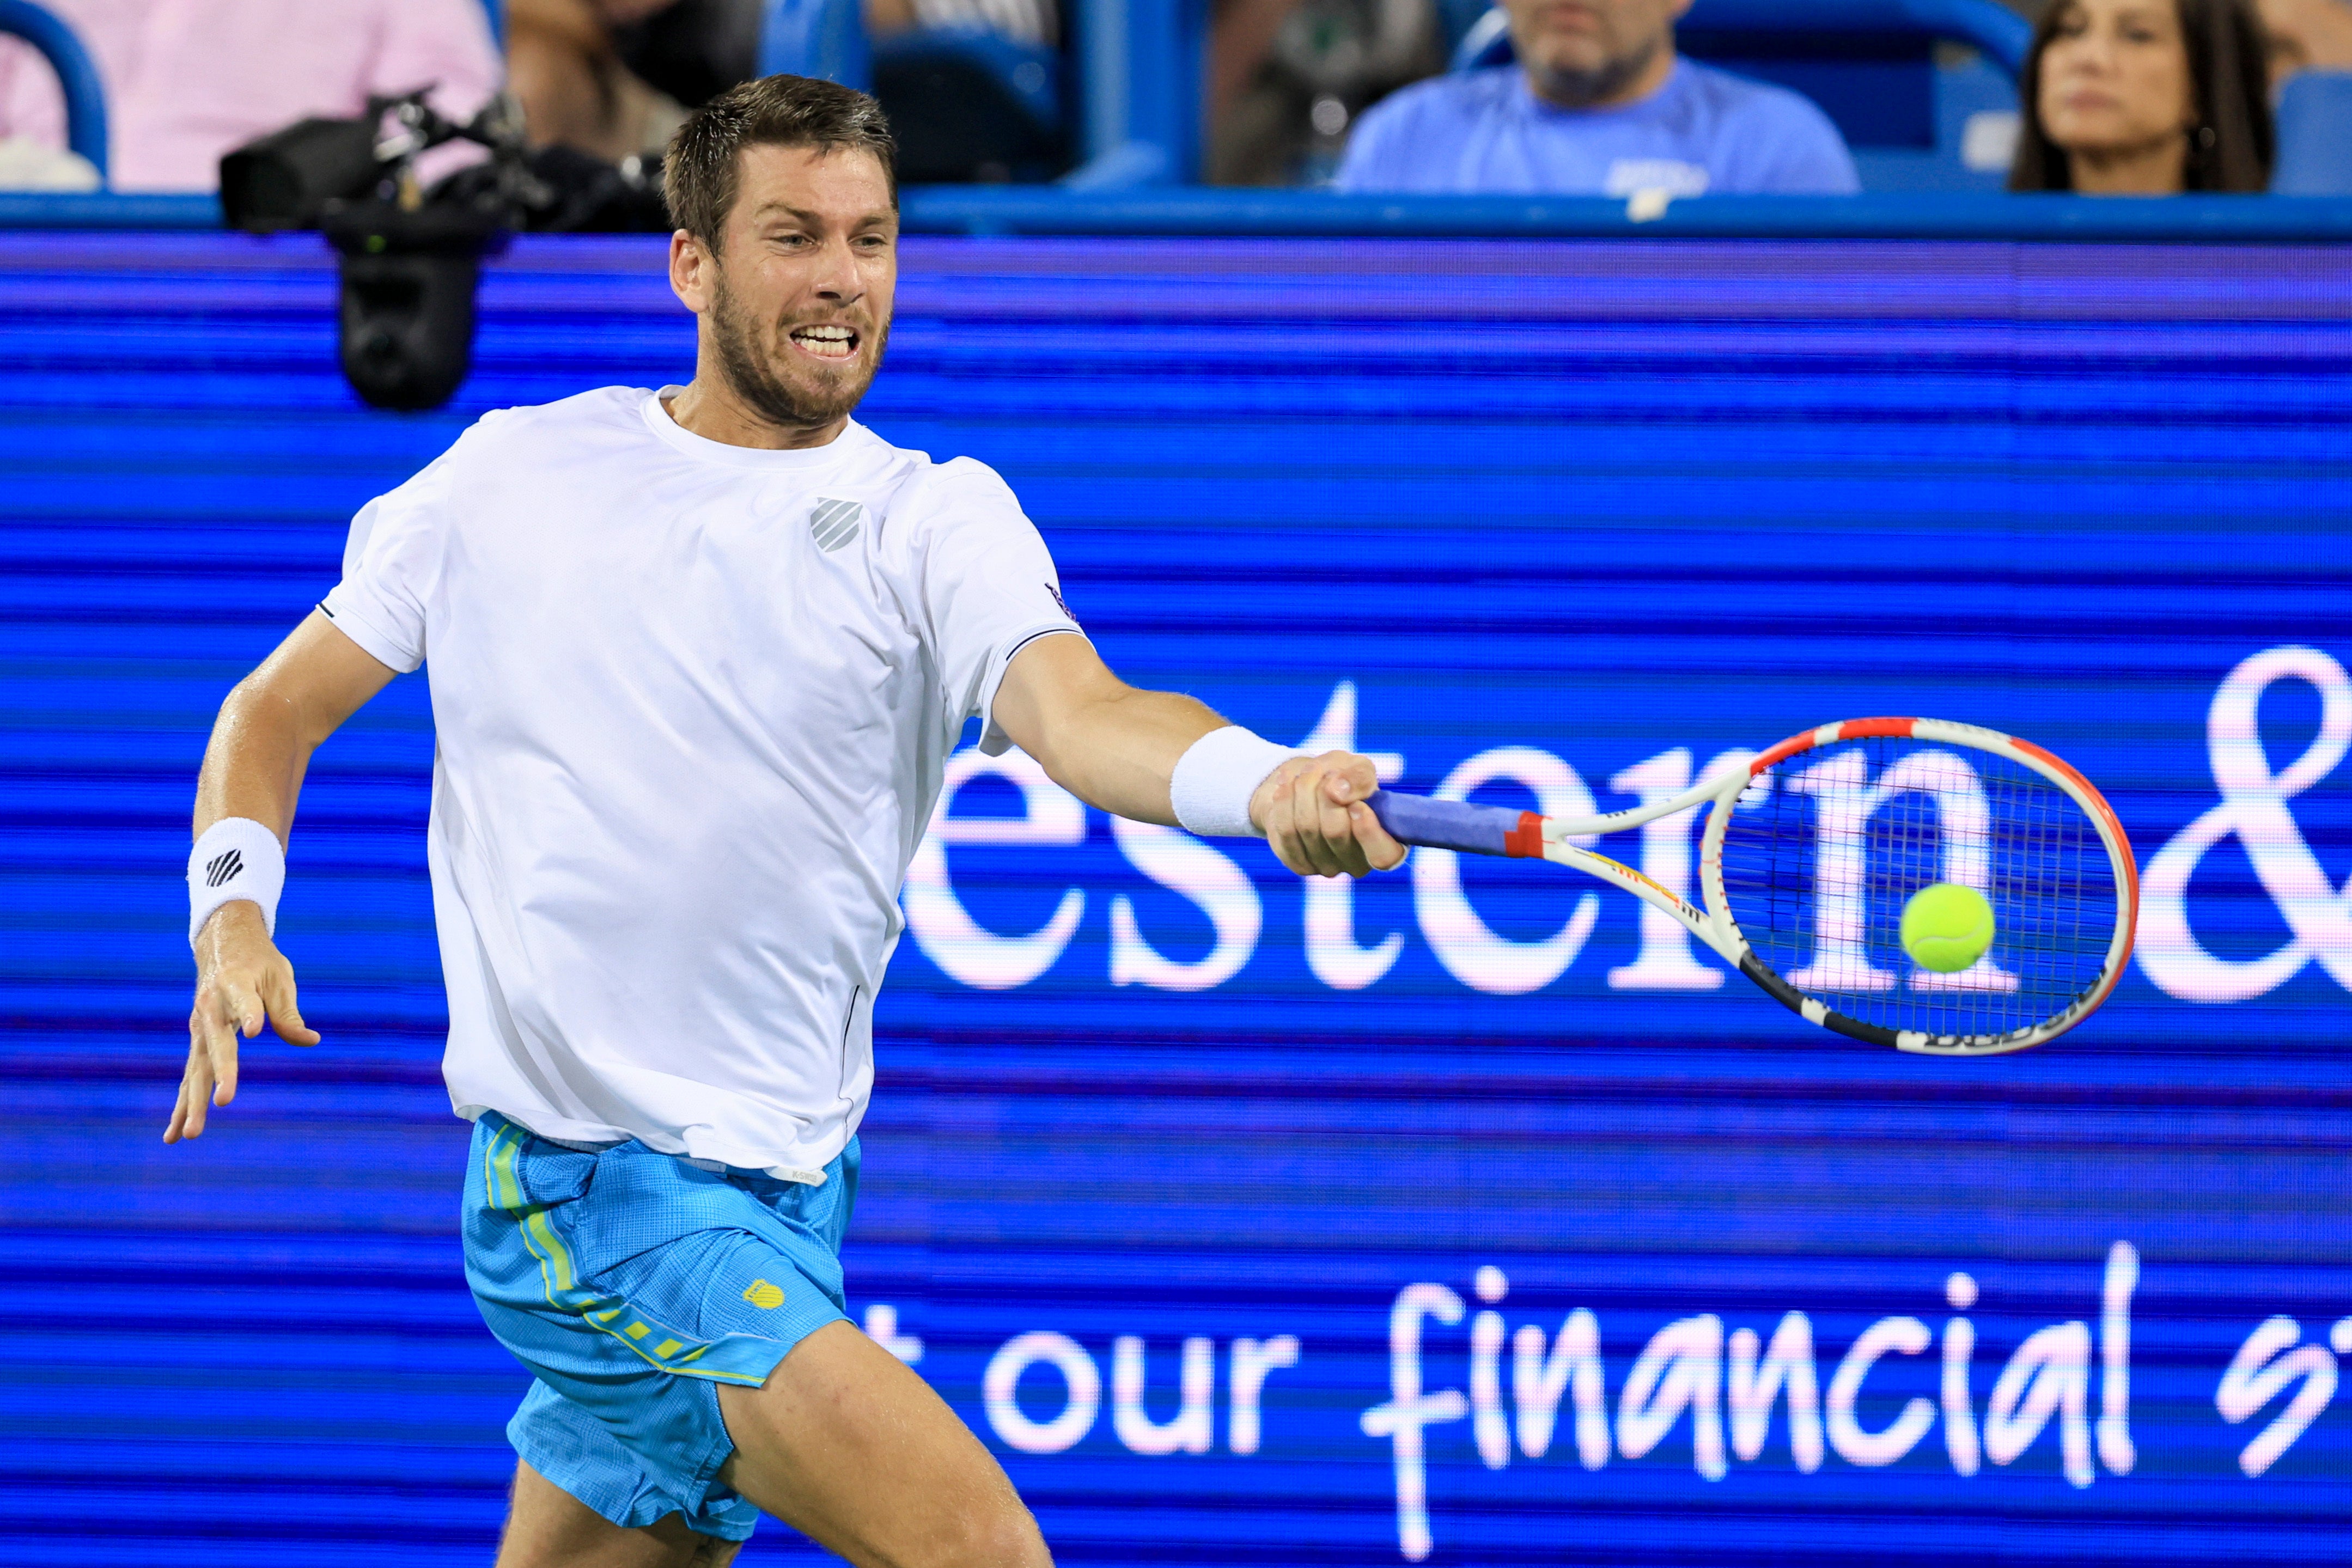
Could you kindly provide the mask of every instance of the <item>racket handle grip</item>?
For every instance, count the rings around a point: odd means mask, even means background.
[[[1522,829],[1528,813],[1381,789],[1368,796],[1365,802],[1391,837],[1405,844],[1498,856],[1511,854],[1510,839]]]

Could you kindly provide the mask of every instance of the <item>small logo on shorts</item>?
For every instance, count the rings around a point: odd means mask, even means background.
[[[762,1309],[772,1309],[782,1305],[785,1300],[785,1293],[781,1288],[762,1279],[756,1279],[742,1293],[742,1299]]]

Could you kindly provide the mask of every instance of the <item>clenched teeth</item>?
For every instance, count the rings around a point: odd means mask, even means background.
[[[855,351],[856,334],[849,328],[834,325],[818,325],[796,329],[790,335],[796,345],[815,357],[836,359],[851,358]]]

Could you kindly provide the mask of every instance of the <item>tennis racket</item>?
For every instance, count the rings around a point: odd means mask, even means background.
[[[1810,1021],[1850,1038],[1915,1052],[1974,1056],[2022,1050],[2057,1037],[2095,1010],[2118,982],[2131,948],[2138,900],[2137,863],[2115,811],[2080,772],[2042,747],[1986,728],[1938,720],[1882,717],[1844,721],[1801,733],[1670,800],[1591,818],[1566,819],[1382,790],[1366,801],[1394,839],[1426,848],[1549,861],[1597,874],[1673,917],[1755,984]],[[1941,882],[1982,893],[1995,913],[1994,938],[1982,957],[1957,973],[1936,973],[1914,965],[1898,935],[1901,912],[1914,892]],[[1706,909],[1578,841],[1709,805],[1698,864]]]

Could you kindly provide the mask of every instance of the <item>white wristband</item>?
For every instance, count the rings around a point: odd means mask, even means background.
[[[1307,754],[1272,743],[1238,726],[1228,726],[1202,737],[1181,757],[1171,777],[1171,798],[1178,821],[1187,831],[1201,836],[1264,836],[1251,821],[1248,806],[1258,786],[1285,760]]]
[[[190,854],[187,874],[191,909],[189,937],[192,949],[205,921],[221,905],[242,899],[259,905],[268,929],[274,937],[277,907],[284,883],[285,866],[283,851],[274,831],[251,819],[228,818],[216,822],[197,840]]]

